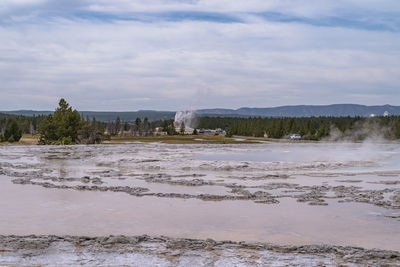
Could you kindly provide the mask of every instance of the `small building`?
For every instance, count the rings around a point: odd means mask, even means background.
[[[293,134],[291,135],[290,136],[290,140],[301,140],[301,138],[302,138],[300,134]]]
[[[156,127],[154,133],[155,136],[164,136],[168,135],[168,133],[162,130],[164,129],[161,127]]]
[[[184,134],[187,135],[192,135],[194,131],[194,129],[189,127],[185,127]],[[179,127],[175,127],[175,131],[178,133],[181,133],[181,128]]]
[[[200,129],[198,130],[198,134],[203,135],[226,135],[226,131],[225,131],[220,128],[218,128],[214,130],[210,129]]]

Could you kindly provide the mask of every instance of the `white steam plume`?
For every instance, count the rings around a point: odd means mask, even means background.
[[[195,125],[196,121],[196,116],[194,112],[192,111],[179,111],[175,114],[175,118],[174,123],[176,127],[180,127],[182,123],[182,121],[185,125],[185,127],[188,127],[193,128],[197,125]]]

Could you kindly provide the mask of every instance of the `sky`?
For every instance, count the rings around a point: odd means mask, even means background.
[[[37,110],[54,110],[62,96],[77,110],[130,111],[147,109],[160,110],[185,110],[207,108],[269,107],[285,105],[351,103],[371,105],[400,105],[400,1],[394,0],[192,0],[0,0],[0,110],[32,109]]]

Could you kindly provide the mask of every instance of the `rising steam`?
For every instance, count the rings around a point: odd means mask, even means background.
[[[364,121],[359,121],[355,123],[352,127],[344,132],[340,131],[337,127],[331,126],[330,133],[328,137],[321,139],[324,141],[355,142],[364,141],[379,142],[383,142],[391,139],[391,132],[389,127],[383,127],[379,123],[371,117]]]
[[[194,128],[195,128],[196,121],[196,117],[194,112],[192,111],[180,111],[175,114],[175,118],[174,123],[176,127],[180,127],[182,123],[182,121],[185,125],[185,127]]]

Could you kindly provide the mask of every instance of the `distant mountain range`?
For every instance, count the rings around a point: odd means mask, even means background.
[[[338,117],[349,116],[353,117],[358,116],[369,116],[373,114],[380,116],[386,112],[390,115],[400,115],[400,106],[383,105],[381,106],[369,106],[353,104],[335,104],[333,105],[307,105],[285,106],[266,108],[249,108],[245,107],[234,110],[235,109],[205,109],[196,111],[197,114],[204,115],[214,115],[229,116],[233,115],[240,116],[251,116],[274,117],[308,117],[329,116]]]
[[[160,120],[173,119],[176,112],[166,111],[139,110],[141,111],[127,112],[112,112],[104,111],[106,112],[100,111],[79,111],[81,115],[85,118],[88,116],[91,118],[94,117],[99,121],[113,121],[119,116],[122,121],[132,121],[139,117],[139,118],[143,119],[146,117],[151,121]],[[53,111],[45,111],[23,110],[17,110],[15,111],[0,111],[0,113],[7,114],[27,116],[33,116],[53,114]]]
[[[248,117],[252,116],[271,117],[307,117],[330,116],[334,117],[351,116],[369,116],[374,113],[377,116],[382,116],[385,112],[390,115],[400,115],[400,106],[383,105],[381,106],[369,106],[353,104],[335,104],[333,105],[307,105],[285,106],[266,108],[251,108],[245,107],[237,109],[204,109],[193,111],[199,116],[205,116],[238,117]],[[175,112],[167,111],[139,110],[141,111],[129,112],[110,112],[88,111],[79,111],[83,116],[96,117],[97,120],[102,121],[113,121],[118,115],[122,121],[132,121],[138,117],[142,119],[146,117],[151,121],[158,120],[173,119],[175,115]],[[1,113],[17,115],[32,116],[52,114],[52,111],[17,110],[18,111],[1,111]]]

